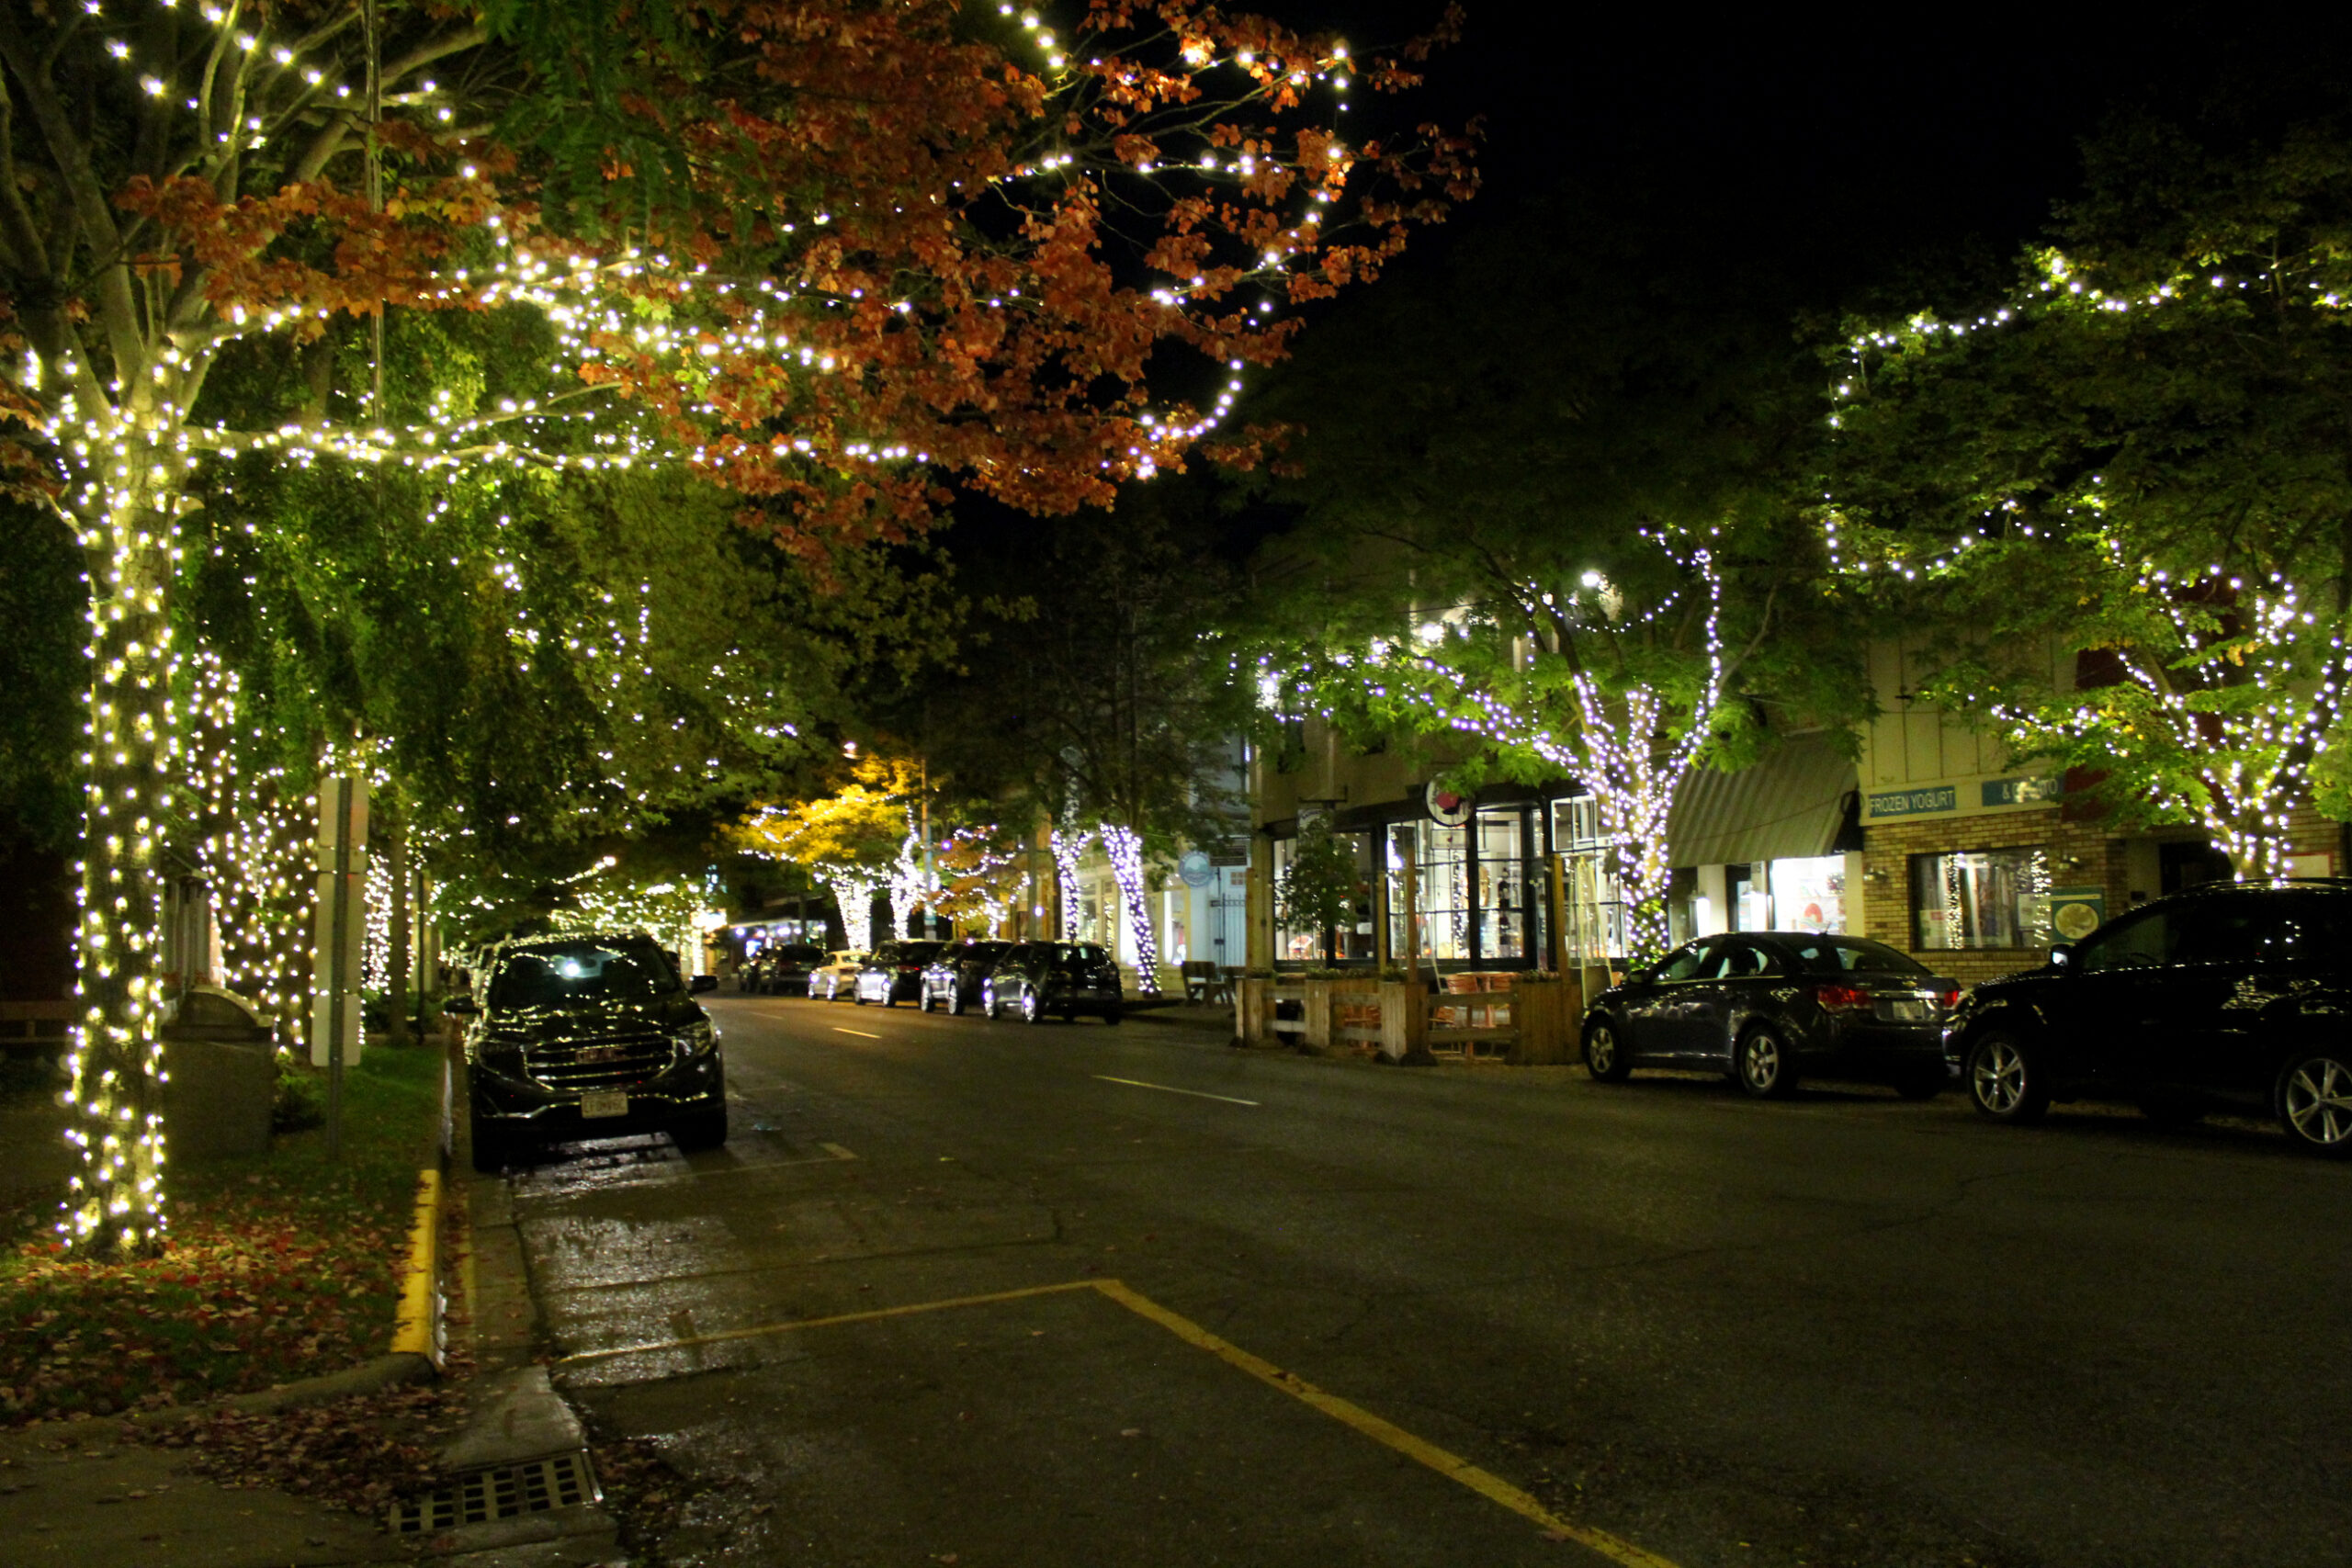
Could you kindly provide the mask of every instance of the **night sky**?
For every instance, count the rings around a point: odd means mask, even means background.
[[[1517,200],[1570,180],[1676,214],[1730,252],[1770,247],[1835,288],[1849,288],[1892,259],[1922,263],[1968,245],[2004,258],[2038,233],[2077,179],[2077,141],[2118,108],[2268,125],[2351,105],[2352,23],[2336,11],[2141,7],[2070,15],[2066,7],[1778,7],[1736,11],[1665,5],[1598,6],[1471,0],[1464,42],[1433,59],[1415,111],[1453,124],[1481,111],[1487,118],[1487,191],[1456,231],[1503,220]],[[1359,47],[1405,37],[1439,9],[1435,0],[1313,0],[1267,8],[1297,26],[1332,25]]]

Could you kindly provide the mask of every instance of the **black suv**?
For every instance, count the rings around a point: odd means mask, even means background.
[[[1946,1051],[1978,1111],[1998,1121],[2037,1121],[2052,1100],[2087,1099],[2137,1101],[2154,1119],[2183,1122],[2217,1109],[2254,1110],[2276,1116],[2297,1146],[2323,1156],[2352,1156],[2352,881],[2315,881],[2259,885],[2218,884],[2167,897],[2109,921],[2078,942],[2053,947],[2047,966],[1977,987],[1963,1001],[1946,1030]]]
[[[454,998],[444,1010],[469,1021],[467,1040],[473,1159],[476,1169],[492,1172],[537,1145],[634,1131],[666,1130],[682,1149],[717,1148],[728,1137],[723,1068],[714,1024],[689,992],[670,955],[649,934],[550,937],[510,942],[492,953],[481,995]]]
[[[1098,944],[1039,942],[1016,945],[1000,959],[984,985],[983,1010],[990,1020],[1009,1010],[1027,1022],[1039,1022],[1047,1012],[1057,1013],[1068,1022],[1080,1012],[1096,1013],[1105,1023],[1117,1024],[1121,1018],[1122,987],[1119,968],[1105,950]]]

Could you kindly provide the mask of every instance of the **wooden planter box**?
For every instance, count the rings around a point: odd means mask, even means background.
[[[1507,1060],[1512,1065],[1557,1065],[1579,1060],[1583,988],[1574,976],[1521,976],[1514,986],[1513,1015],[1519,1032]]]

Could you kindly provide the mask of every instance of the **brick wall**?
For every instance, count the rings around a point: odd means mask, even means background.
[[[2058,809],[2051,809],[1871,825],[1865,829],[1863,908],[1866,935],[1911,953],[1935,971],[1970,985],[2043,964],[2047,949],[1915,949],[1909,877],[1913,854],[2016,848],[2041,848],[2052,859],[2054,880],[2063,886],[2104,886],[2109,916],[2124,910],[2128,895],[2120,840],[2108,838],[2100,824],[2064,821]]]

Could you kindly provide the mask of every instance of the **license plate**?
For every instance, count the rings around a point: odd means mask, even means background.
[[[1883,998],[1879,1000],[1880,1016],[1890,1021],[1925,1021],[1933,1016],[1932,1005],[1926,1000],[1914,998]]]
[[[583,1118],[591,1119],[624,1116],[628,1112],[628,1095],[623,1091],[589,1091],[582,1094],[581,1101],[581,1112]]]

